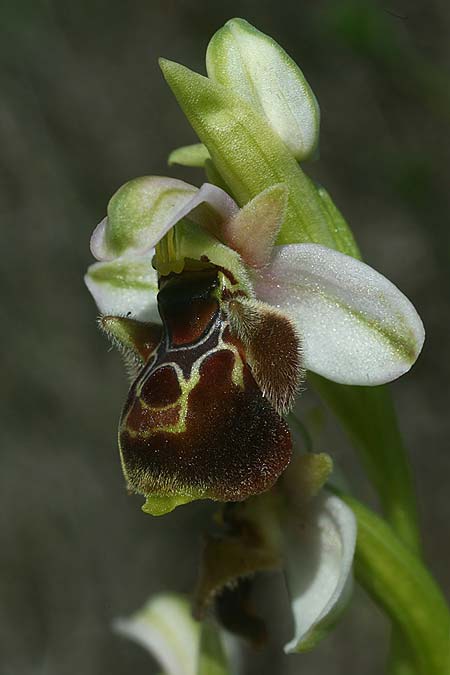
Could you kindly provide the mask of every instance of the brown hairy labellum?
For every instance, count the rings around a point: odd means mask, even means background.
[[[288,426],[278,413],[287,408],[297,387],[297,378],[288,384],[286,372],[292,373],[299,364],[299,349],[295,334],[278,312],[260,312],[258,320],[248,321],[248,312],[242,312],[243,329],[236,330],[239,314],[233,306],[246,300],[236,281],[219,268],[210,265],[203,269],[189,270],[161,277],[158,305],[163,325],[159,342],[153,349],[132,385],[120,420],[119,437],[123,469],[130,489],[151,498],[181,496],[186,500],[206,498],[223,501],[239,501],[269,489],[290,462],[291,440]],[[280,333],[284,333],[283,360],[290,346],[289,366],[283,366],[277,355]],[[268,367],[263,364],[263,353],[270,361]],[[251,329],[257,332],[251,340]]]

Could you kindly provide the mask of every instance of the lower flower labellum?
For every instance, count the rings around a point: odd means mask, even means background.
[[[290,462],[292,444],[288,426],[279,413],[288,410],[293,400],[301,373],[299,342],[291,321],[278,311],[254,300],[250,301],[230,273],[211,264],[196,262],[181,272],[160,276],[158,305],[163,327],[148,324],[145,330],[131,329],[137,322],[124,319],[103,317],[103,327],[117,342],[119,329],[128,333],[128,344],[134,342],[133,355],[142,365],[130,389],[120,422],[119,439],[123,470],[130,489],[147,497],[143,510],[154,515],[164,514],[181,504],[197,499],[240,501],[270,488]]]

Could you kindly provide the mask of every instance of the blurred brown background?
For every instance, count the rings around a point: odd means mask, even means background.
[[[450,589],[449,516],[449,362],[450,229],[448,217],[450,91],[448,77],[450,10],[447,0],[370,2],[359,1],[235,0],[217,4],[199,0],[88,0],[5,0],[0,9],[1,98],[0,103],[2,273],[2,343],[0,521],[0,675],[128,675],[135,672],[157,673],[157,667],[141,648],[110,633],[111,618],[132,612],[154,591],[171,588],[189,592],[194,583],[200,531],[211,515],[209,507],[196,503],[160,520],[140,513],[141,500],[125,494],[116,445],[116,424],[127,386],[119,356],[110,351],[95,326],[96,310],[81,280],[90,258],[88,243],[92,227],[103,217],[108,198],[123,182],[140,174],[167,174],[166,157],[172,148],[195,140],[157,68],[159,54],[204,72],[204,53],[210,35],[229,18],[240,15],[275,37],[302,67],[319,100],[322,113],[321,158],[306,170],[328,188],[352,225],[368,262],[391,278],[416,304],[429,332],[425,350],[414,371],[392,387],[416,475],[427,560],[445,591]],[[275,575],[259,582],[263,604],[275,633],[267,650],[257,653],[246,650],[245,673],[380,674],[385,657],[388,629],[384,619],[360,590],[338,629],[312,655],[284,657],[279,644],[290,635],[282,584]],[[357,459],[339,430],[330,422],[321,446],[343,465],[358,496],[373,499]],[[199,184],[201,172],[173,169],[172,174]],[[304,406],[313,405],[308,393]]]

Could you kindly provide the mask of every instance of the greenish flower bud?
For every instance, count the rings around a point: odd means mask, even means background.
[[[203,167],[206,161],[210,159],[209,153],[206,147],[200,143],[179,147],[171,152],[168,158],[168,166],[177,165],[191,167]]]
[[[233,90],[264,114],[273,129],[284,142],[298,161],[311,157],[317,147],[319,136],[320,113],[317,101],[301,70],[275,40],[261,32],[243,19],[231,19],[214,35],[209,44],[206,57],[207,72],[211,79]]]
[[[215,169],[229,188],[234,199],[242,206],[268,188],[281,183],[285,184],[289,194],[286,214],[277,240],[278,244],[302,242],[319,242],[330,247],[338,247],[329,228],[327,212],[317,194],[316,188],[300,167],[290,151],[263,115],[234,91],[173,62],[160,58],[160,66],[167,81],[189,121],[200,139],[208,149]]]

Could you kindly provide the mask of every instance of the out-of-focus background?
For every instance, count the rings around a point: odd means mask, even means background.
[[[203,72],[207,39],[229,18],[240,15],[277,39],[302,67],[320,102],[323,119],[319,160],[304,168],[330,191],[352,225],[367,261],[394,281],[415,302],[429,332],[424,352],[413,371],[392,387],[416,477],[427,562],[446,592],[450,587],[450,468],[449,361],[450,225],[448,218],[450,89],[448,75],[450,9],[446,0],[372,2],[361,0],[319,1],[229,0],[220,4],[197,0],[76,0],[5,0],[0,9],[1,98],[0,105],[2,276],[2,340],[0,521],[0,675],[128,675],[135,672],[157,673],[157,667],[141,648],[111,633],[111,619],[135,611],[151,593],[165,588],[190,592],[195,582],[201,530],[209,521],[212,510],[198,503],[158,520],[140,512],[141,500],[125,493],[116,446],[116,424],[128,385],[118,354],[112,353],[95,327],[96,309],[81,281],[90,259],[88,242],[92,228],[104,215],[108,199],[121,184],[136,175],[169,173],[165,159],[172,148],[196,140],[157,68],[160,54]],[[258,653],[245,648],[245,674],[380,674],[385,658],[389,627],[361,590],[335,632],[311,654],[286,658],[280,648],[290,631],[282,582],[275,574],[259,581],[260,602],[274,633],[269,646]],[[330,452],[343,467],[357,496],[373,501],[373,495],[346,439],[330,420],[318,448]],[[170,174],[200,184],[200,171],[173,168]],[[310,393],[304,399],[305,411],[316,404]]]

